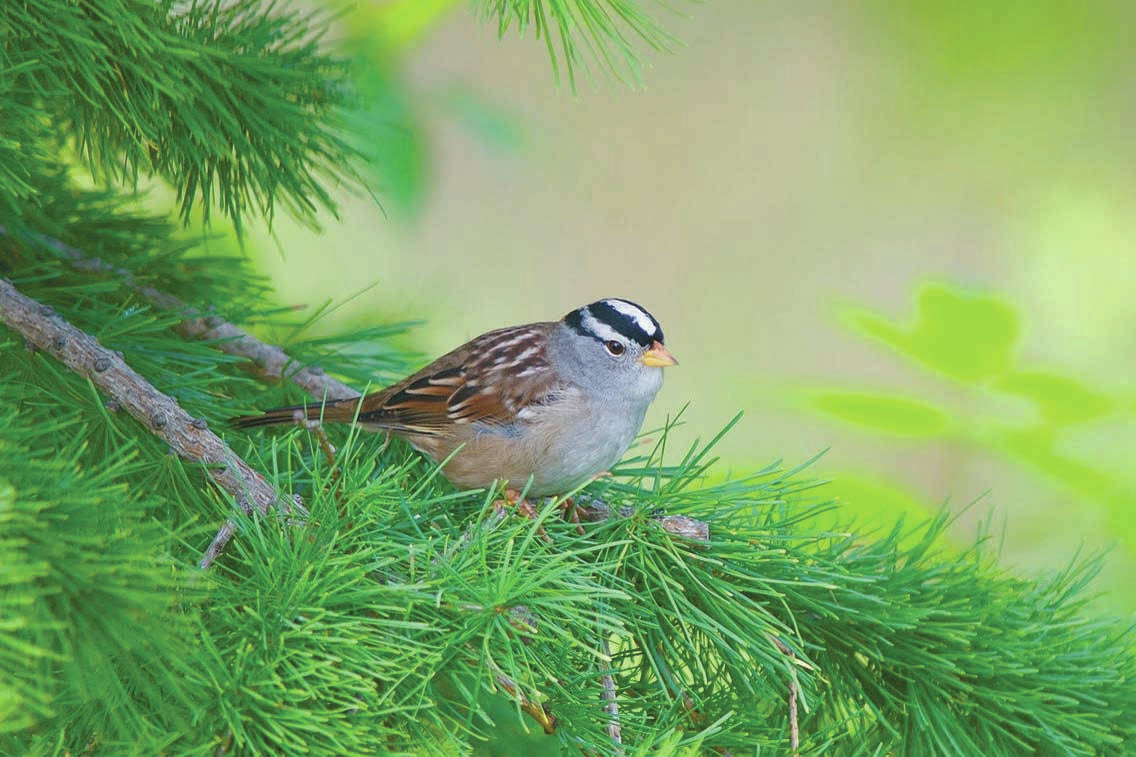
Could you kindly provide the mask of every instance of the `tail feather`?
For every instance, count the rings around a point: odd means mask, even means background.
[[[269,409],[260,414],[235,417],[228,420],[231,426],[241,429],[246,429],[272,425],[297,423],[303,420],[323,420],[329,422],[350,422],[354,417],[359,397],[342,400],[291,406]]]

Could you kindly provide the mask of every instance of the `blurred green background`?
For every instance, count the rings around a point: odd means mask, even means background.
[[[504,40],[463,1],[359,2],[340,14],[332,37],[360,62],[359,88],[369,106],[353,122],[374,159],[381,209],[370,197],[343,195],[341,219],[328,219],[320,233],[279,218],[272,235],[254,233],[249,247],[288,304],[339,305],[317,328],[410,319],[426,321],[409,339],[426,358],[498,325],[556,318],[576,306],[607,295],[633,298],[657,315],[682,366],[669,373],[650,426],[689,403],[679,441],[710,437],[740,408],[746,416],[719,447],[727,470],[748,471],[780,457],[793,465],[829,448],[812,470],[842,502],[834,523],[854,516],[866,525],[922,518],[944,504],[963,510],[953,534],[964,545],[991,518],[1008,566],[1027,575],[1057,569],[1078,553],[1108,551],[1098,587],[1104,607],[1127,613],[1136,608],[1130,577],[1136,572],[1136,261],[1136,53],[1131,43],[1136,7],[1132,3],[964,2],[769,3],[740,0],[641,6],[683,44],[671,54],[645,49],[641,88],[631,89],[596,67],[556,80],[543,41],[508,29]]]

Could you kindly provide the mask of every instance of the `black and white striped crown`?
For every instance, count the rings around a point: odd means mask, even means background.
[[[605,342],[610,340],[624,338],[635,342],[644,347],[649,347],[654,341],[664,342],[663,332],[657,320],[641,306],[627,300],[615,298],[608,298],[589,304],[571,312],[563,318],[564,323],[579,333]]]

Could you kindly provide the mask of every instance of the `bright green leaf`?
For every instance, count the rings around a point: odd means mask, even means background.
[[[849,392],[828,392],[812,396],[810,401],[814,408],[825,414],[853,424],[896,435],[920,437],[942,434],[948,426],[948,416],[944,411],[921,401],[902,397]]]
[[[1115,404],[1110,397],[1087,387],[1075,379],[1066,376],[1038,371],[1019,371],[1002,376],[993,386],[1000,391],[1023,397],[1035,403],[1043,418],[1054,425],[1069,425],[1088,422],[1107,415],[1113,411]]]
[[[1131,511],[1131,498],[1125,495],[1123,483],[1109,471],[1078,459],[1062,451],[1054,430],[1046,426],[1026,429],[1006,429],[998,431],[992,438],[992,442],[998,449],[1039,470],[1079,494],[1102,503],[1118,506]]]
[[[910,328],[899,327],[877,314],[865,311],[857,311],[846,314],[845,321],[852,330],[885,343],[901,353],[951,378],[970,383],[990,378],[1006,371],[1011,363],[1012,351],[1020,332],[1019,318],[1013,305],[1001,298],[966,293],[943,284],[931,283],[923,286],[918,296],[916,321]]]

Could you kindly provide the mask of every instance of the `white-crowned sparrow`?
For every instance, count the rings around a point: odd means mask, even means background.
[[[624,454],[640,429],[647,407],[662,386],[662,368],[678,363],[664,345],[660,323],[643,308],[627,300],[611,298],[580,307],[559,321],[535,323],[492,331],[471,340],[389,388],[359,398],[269,410],[263,414],[233,419],[242,428],[320,418],[325,422],[356,422],[367,430],[392,432],[438,462],[462,447],[441,472],[460,488],[484,488],[496,480],[535,496],[567,493],[609,468]]]

